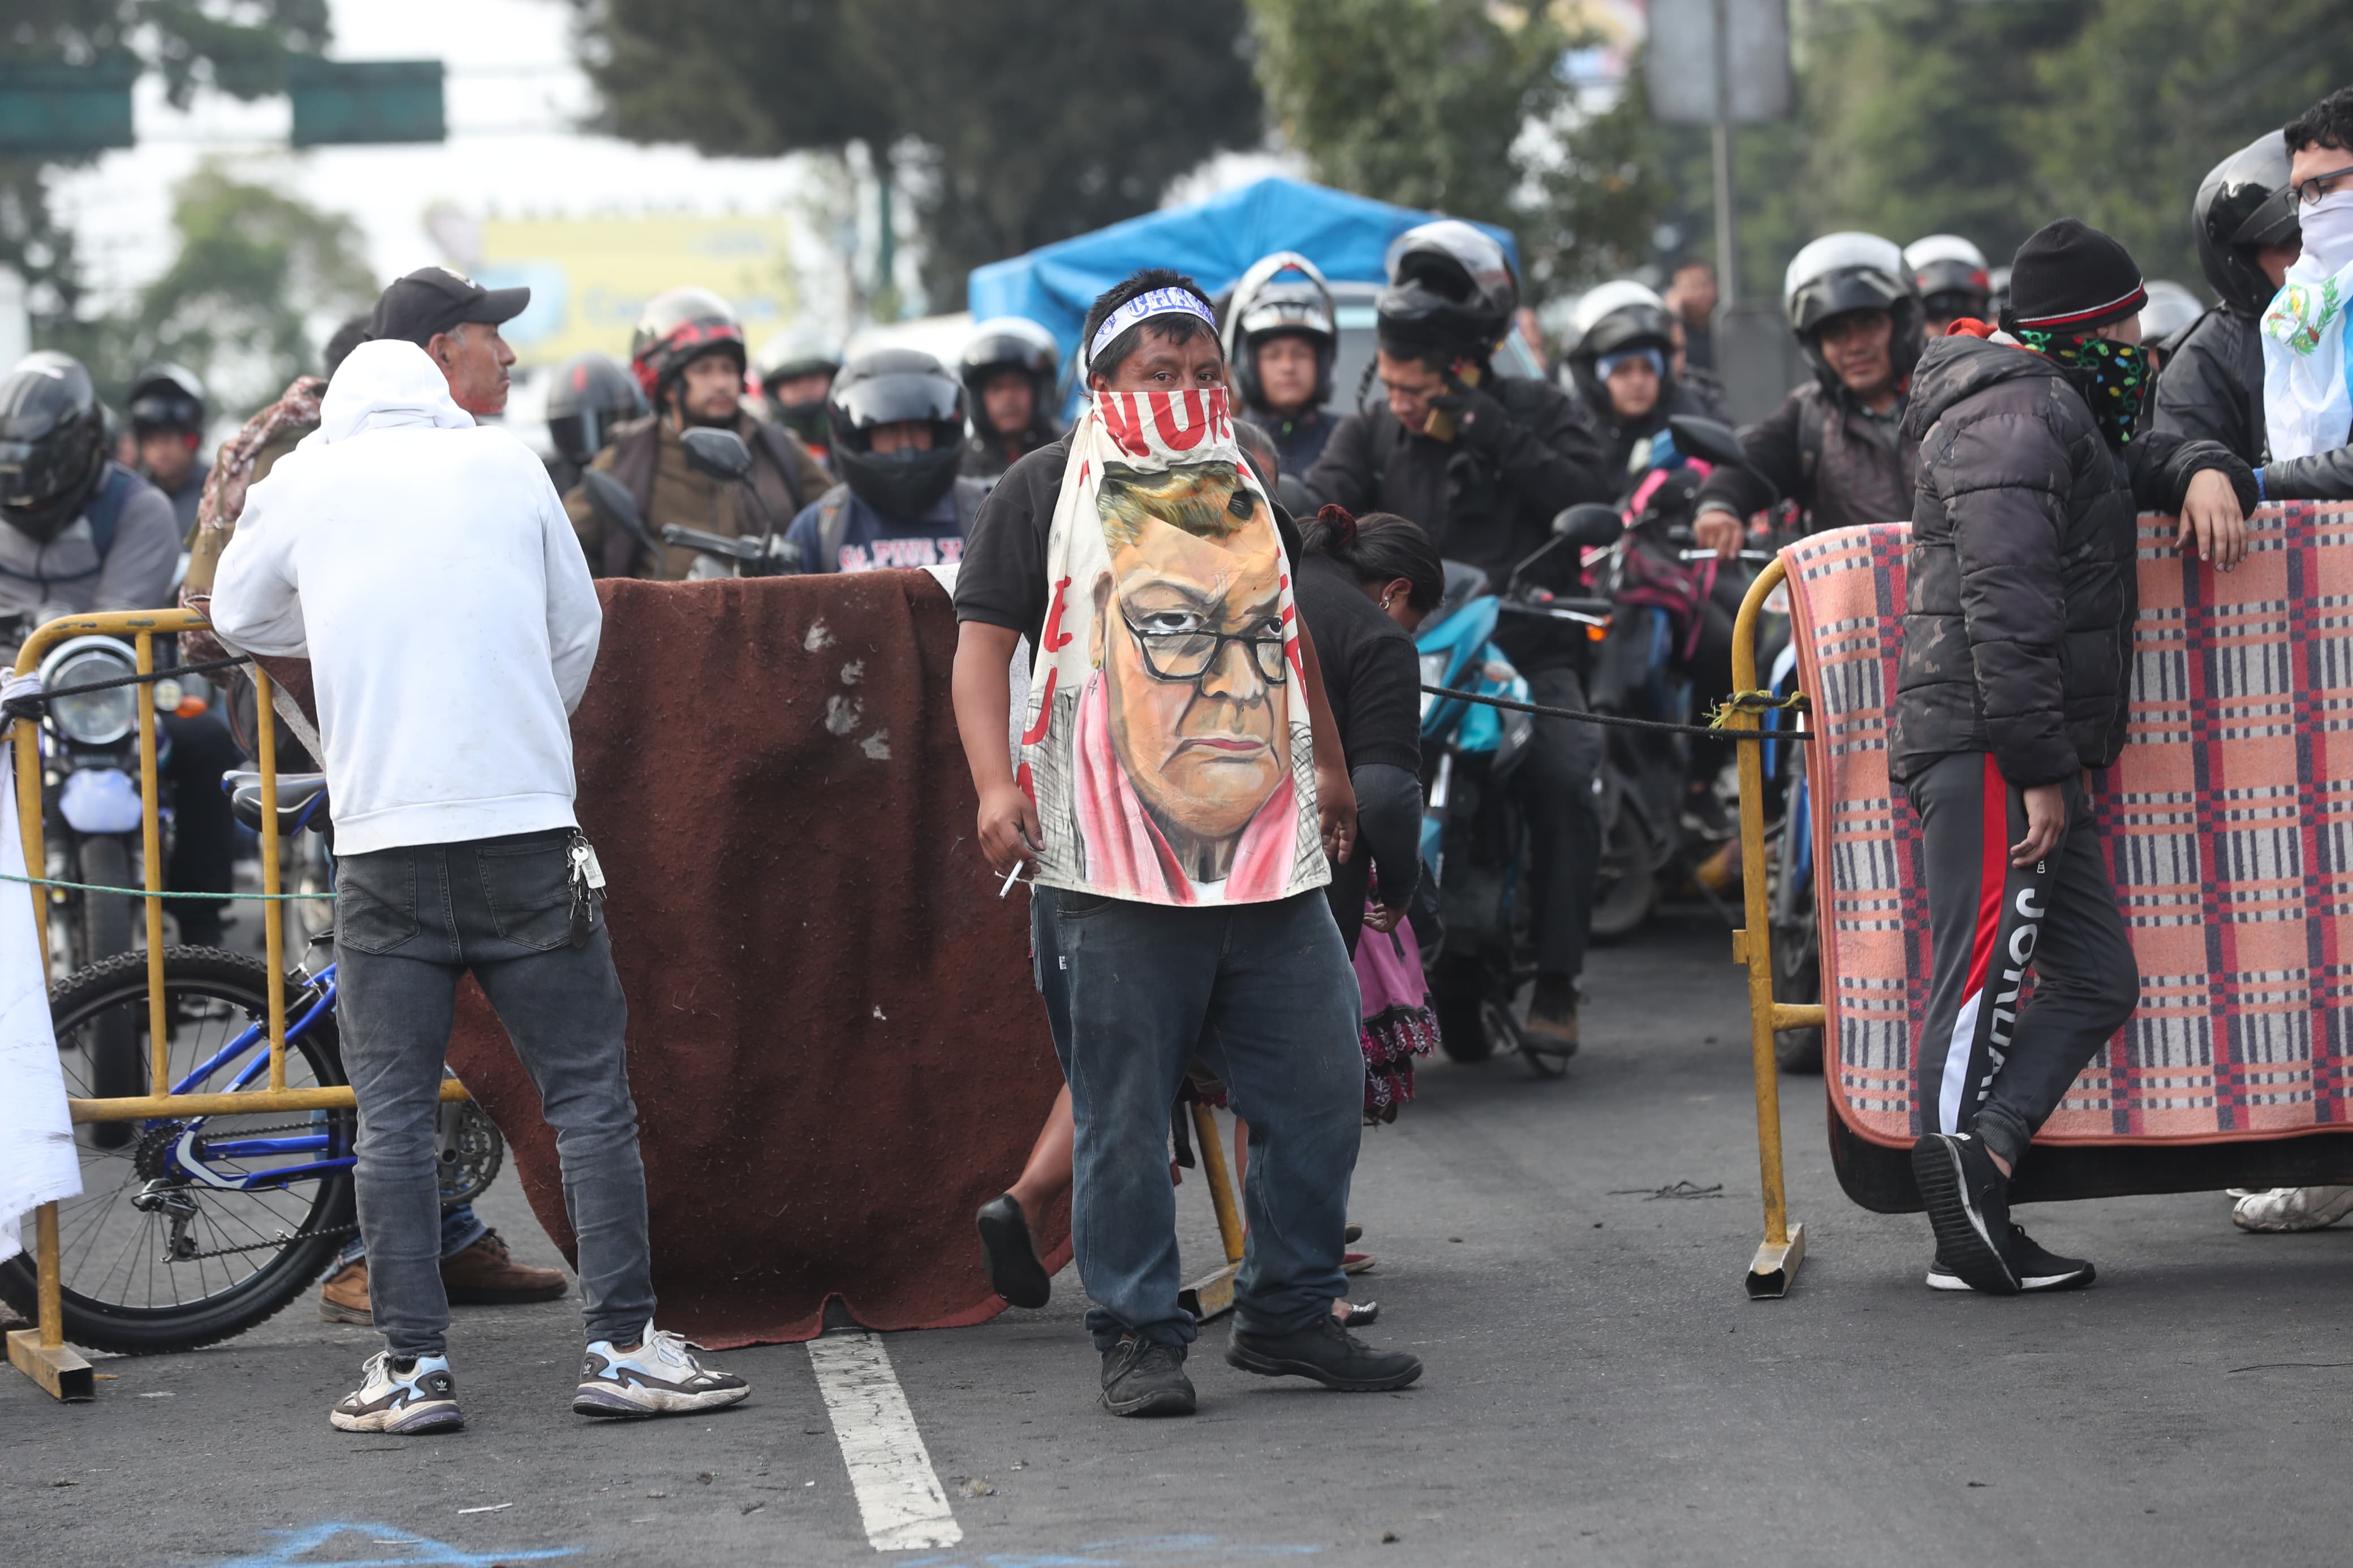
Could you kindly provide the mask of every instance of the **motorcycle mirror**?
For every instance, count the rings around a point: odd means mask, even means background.
[[[1736,431],[1727,424],[1698,416],[1682,415],[1671,416],[1669,426],[1676,448],[1684,454],[1715,464],[1731,466],[1745,470],[1772,489],[1778,501],[1778,489],[1750,460]]]
[[[687,430],[680,438],[689,468],[721,481],[741,481],[750,471],[753,459],[746,445],[734,431],[704,427]]]
[[[618,527],[659,559],[661,551],[641,521],[633,499],[628,489],[609,473],[591,468],[582,472],[583,484],[591,506],[612,525]]]
[[[1563,510],[1554,519],[1553,532],[1559,538],[1580,548],[1599,548],[1614,543],[1625,531],[1622,517],[1614,508],[1596,503],[1583,503]]]

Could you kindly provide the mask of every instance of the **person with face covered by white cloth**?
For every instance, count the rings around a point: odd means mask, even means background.
[[[2348,338],[2348,309],[2353,309],[2353,86],[2334,91],[2287,126],[2282,133],[2290,157],[2289,186],[2278,199],[2294,205],[2301,225],[2303,250],[2261,321],[2264,412],[2270,458],[2255,474],[2264,500],[2353,500],[2353,360]],[[2353,1210],[2353,1189],[2346,1189],[2348,1210]]]
[[[1165,1146],[1170,1105],[1196,1056],[1215,1071],[1252,1134],[1243,1199],[1250,1225],[1227,1360],[1243,1370],[1364,1392],[1403,1387],[1421,1373],[1414,1355],[1374,1351],[1337,1323],[1347,1194],[1358,1147],[1363,1073],[1355,974],[1322,890],[1353,826],[1353,800],[1292,592],[1293,560],[1263,487],[1240,457],[1212,310],[1190,279],[1146,269],[1097,299],[1081,337],[1092,403],[1069,436],[1015,462],[976,519],[958,574],[955,710],[978,795],[980,847],[999,874],[1032,871],[1034,961],[1074,1112],[1073,1238],[1108,1409],[1120,1415],[1190,1415],[1197,1397],[1183,1365],[1196,1326],[1178,1301],[1179,1264]],[[1006,664],[1022,633],[1038,651],[1016,770],[1008,753]]]

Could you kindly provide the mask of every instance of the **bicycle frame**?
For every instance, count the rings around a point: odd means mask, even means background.
[[[353,1154],[230,1176],[211,1170],[209,1160],[250,1160],[328,1152],[338,1141],[327,1131],[281,1137],[205,1140],[200,1135],[208,1117],[189,1118],[173,1151],[173,1163],[192,1181],[216,1190],[254,1191],[278,1187],[351,1168],[356,1162]],[[265,1026],[253,1023],[173,1087],[174,1095],[187,1094],[217,1071],[267,1042]],[[311,980],[316,998],[284,1032],[288,1042],[300,1037],[317,1019],[333,1011],[336,998],[335,965],[330,964]],[[222,1093],[242,1092],[270,1064],[267,1051],[248,1060]]]

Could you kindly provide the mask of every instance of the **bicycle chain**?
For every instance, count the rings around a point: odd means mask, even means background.
[[[281,1248],[294,1243],[317,1238],[333,1238],[356,1234],[360,1226],[354,1224],[302,1233],[299,1235],[282,1235],[271,1240],[196,1253],[185,1258],[169,1259],[174,1263],[185,1263],[265,1249]]]

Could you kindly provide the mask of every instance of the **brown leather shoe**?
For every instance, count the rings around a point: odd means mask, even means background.
[[[338,1268],[322,1284],[319,1299],[319,1317],[326,1321],[374,1326],[369,1289],[367,1263],[364,1257]]]
[[[1525,1031],[1528,1047],[1564,1058],[1575,1055],[1579,1044],[1577,998],[1574,980],[1547,976],[1537,979]]]
[[[568,1284],[561,1269],[527,1267],[513,1260],[503,1239],[493,1230],[439,1266],[448,1300],[453,1304],[513,1304],[557,1300],[567,1294]]]

